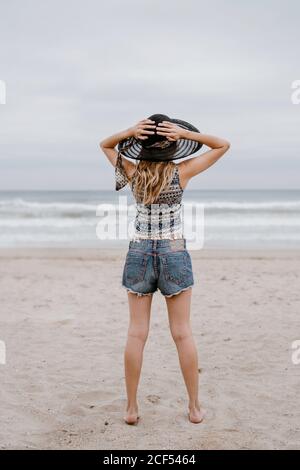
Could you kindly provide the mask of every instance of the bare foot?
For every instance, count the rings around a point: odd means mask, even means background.
[[[133,407],[131,408],[127,408],[126,413],[127,413],[125,417],[124,416],[124,421],[128,424],[132,425],[137,423],[140,417],[138,414],[138,410],[137,407]]]
[[[195,424],[201,423],[202,422],[204,418],[206,413],[205,412],[202,408],[198,407],[193,407],[195,408],[190,408],[188,414],[189,421]]]

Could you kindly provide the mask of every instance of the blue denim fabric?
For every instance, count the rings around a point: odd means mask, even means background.
[[[122,284],[126,289],[139,295],[148,295],[155,292],[158,288],[163,295],[167,297],[178,294],[183,291],[194,285],[193,272],[191,258],[186,246],[186,239],[182,238],[173,240],[169,239],[150,239],[132,240],[130,241],[123,271]]]

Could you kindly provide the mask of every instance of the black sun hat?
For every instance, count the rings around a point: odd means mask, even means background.
[[[203,144],[199,142],[187,139],[179,139],[176,141],[170,141],[164,136],[157,134],[155,130],[155,134],[149,134],[147,139],[138,139],[132,136],[122,140],[118,145],[118,150],[122,155],[131,159],[140,160],[146,160],[154,162],[166,162],[186,157],[199,150]],[[155,114],[147,118],[154,121],[156,126],[163,121],[167,121],[174,123],[183,128],[195,132],[200,132],[195,126],[185,121],[177,119],[173,119],[163,114]]]

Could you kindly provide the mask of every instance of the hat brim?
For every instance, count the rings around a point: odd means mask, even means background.
[[[134,137],[129,137],[119,142],[118,147],[118,151],[128,158],[136,160],[145,160],[155,162],[164,162],[171,161],[186,157],[201,149],[203,144],[199,142],[187,139],[179,139],[173,142],[170,141],[167,147],[163,148],[146,148],[141,144],[144,142]],[[185,121],[176,119],[169,120],[183,128],[191,131],[201,133],[196,127]]]

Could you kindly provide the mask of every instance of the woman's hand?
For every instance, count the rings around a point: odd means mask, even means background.
[[[130,129],[131,133],[131,135],[138,139],[144,140],[148,138],[149,133],[150,134],[154,134],[155,128],[155,121],[153,121],[149,119],[145,119],[140,121],[134,126]],[[148,134],[148,135],[146,135],[144,134]]]
[[[172,123],[168,121],[163,121],[157,125],[157,134],[160,135],[164,136],[170,141],[176,141],[183,137],[183,133],[184,129],[174,123]]]

